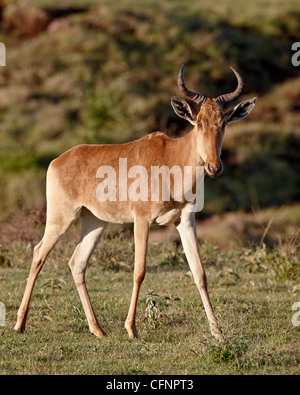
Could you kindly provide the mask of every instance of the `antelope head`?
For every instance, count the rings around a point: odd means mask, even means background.
[[[216,98],[211,99],[204,96],[199,93],[192,92],[186,88],[183,77],[183,64],[178,76],[178,85],[181,92],[185,94],[187,101],[176,97],[172,97],[171,102],[173,108],[178,116],[187,120],[195,127],[193,131],[196,136],[196,148],[204,164],[206,172],[210,177],[216,177],[221,175],[223,171],[223,165],[221,159],[221,152],[224,133],[227,123],[245,118],[251,111],[255,104],[256,98],[241,102],[232,109],[226,112],[222,111],[225,105],[236,98],[241,93],[244,84],[242,78],[237,71],[231,68],[237,79],[237,88],[231,93],[221,95]]]

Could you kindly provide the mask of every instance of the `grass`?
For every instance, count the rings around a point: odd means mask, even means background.
[[[20,336],[12,330],[28,273],[32,250],[32,245],[22,242],[12,244],[1,254],[7,258],[0,267],[0,299],[6,306],[6,326],[0,328],[0,374],[124,374],[128,375],[169,374],[299,374],[300,360],[299,327],[292,326],[292,305],[299,300],[299,283],[300,275],[295,246],[281,245],[271,251],[264,246],[232,250],[225,252],[210,244],[200,246],[207,273],[210,294],[216,315],[223,330],[227,342],[220,344],[211,337],[202,303],[187,266],[181,246],[169,243],[156,243],[148,249],[148,271],[140,294],[137,316],[137,322],[140,338],[130,341],[124,328],[132,285],[132,265],[134,250],[132,242],[128,239],[117,236],[106,238],[92,257],[87,272],[87,284],[94,308],[102,326],[109,336],[99,339],[90,334],[77,292],[73,283],[67,264],[75,243],[71,239],[64,239],[51,254],[37,281],[32,299],[26,332]]]

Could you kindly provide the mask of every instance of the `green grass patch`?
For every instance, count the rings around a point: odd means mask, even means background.
[[[200,297],[191,277],[180,246],[167,243],[150,246],[148,253],[148,271],[142,287],[138,305],[137,322],[140,338],[132,341],[128,339],[124,326],[129,305],[132,283],[133,248],[130,242],[116,236],[112,240],[104,239],[92,258],[87,271],[87,284],[96,315],[108,336],[101,340],[90,334],[83,310],[67,264],[75,243],[69,240],[60,243],[50,255],[37,281],[31,303],[26,333],[20,335],[13,332],[17,310],[23,293],[33,247],[23,242],[11,244],[1,254],[0,279],[0,300],[6,307],[6,326],[0,328],[0,374],[222,374],[299,374],[300,355],[299,328],[292,325],[292,304],[299,300],[299,271],[290,271],[290,267],[295,267],[295,251],[284,252],[287,246],[272,251],[265,248],[240,249],[224,252],[209,244],[199,246],[205,264],[212,303],[226,340],[224,344],[217,343],[210,334],[207,321]],[[279,265],[286,275],[278,271]],[[111,252],[114,248],[115,254],[113,260]]]

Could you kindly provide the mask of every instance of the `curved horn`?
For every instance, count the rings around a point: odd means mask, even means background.
[[[235,91],[230,93],[221,95],[219,96],[215,99],[218,103],[219,105],[224,106],[227,102],[231,101],[237,97],[241,92],[243,88],[244,84],[243,80],[239,73],[233,68],[231,66],[231,68],[235,75],[237,79],[238,83],[238,85]]]
[[[187,89],[184,82],[183,74],[184,64],[183,64],[180,70],[178,77],[178,86],[181,92],[182,92],[198,104],[202,105],[207,99],[206,97],[198,93],[193,92]]]

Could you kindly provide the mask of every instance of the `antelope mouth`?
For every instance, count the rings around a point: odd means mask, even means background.
[[[210,163],[206,164],[205,165],[205,169],[207,174],[212,178],[216,178],[220,176],[223,172],[223,166],[221,161],[218,166],[213,167]]]

